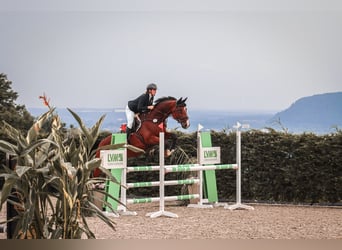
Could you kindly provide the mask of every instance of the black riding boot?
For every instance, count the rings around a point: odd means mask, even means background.
[[[127,144],[129,142],[129,138],[131,133],[132,133],[132,129],[131,129],[127,127],[126,129],[127,139]]]

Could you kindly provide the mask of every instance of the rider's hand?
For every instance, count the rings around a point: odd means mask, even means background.
[[[151,105],[147,107],[149,110],[152,110],[154,107],[155,106]]]

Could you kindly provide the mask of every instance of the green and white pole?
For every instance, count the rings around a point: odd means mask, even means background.
[[[193,178],[193,179],[175,180],[164,181],[164,186],[181,185],[197,184],[199,183],[199,179],[198,179]],[[150,182],[145,182],[127,183],[127,185],[126,185],[128,189],[131,188],[151,187],[160,186],[160,181],[148,181]]]
[[[159,171],[160,167],[158,166],[136,166],[134,167],[127,167],[127,171],[128,173],[135,172],[153,171]]]
[[[185,165],[170,165],[165,167],[167,173],[172,172],[188,172],[193,171],[212,170],[216,170],[233,169],[237,170],[238,168],[238,164],[227,164],[209,165],[202,165],[194,164],[193,166]]]
[[[136,204],[147,203],[160,202],[162,198],[158,197],[152,197],[150,198],[139,198],[127,199],[127,204]],[[189,194],[191,195],[186,195],[170,196],[166,196],[164,197],[164,201],[176,201],[187,200],[192,199],[199,198],[199,194]],[[150,214],[149,215],[150,217]]]

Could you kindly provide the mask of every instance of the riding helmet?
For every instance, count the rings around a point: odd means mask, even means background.
[[[151,84],[148,84],[146,88],[147,90],[152,89],[156,90],[157,89],[157,85],[153,83],[149,83]]]

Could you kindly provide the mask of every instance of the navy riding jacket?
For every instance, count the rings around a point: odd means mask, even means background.
[[[128,102],[128,106],[130,110],[131,110],[135,113],[143,113],[149,111],[147,107],[153,104],[153,100],[154,96],[149,97],[151,96],[147,93],[144,93],[135,99]]]

